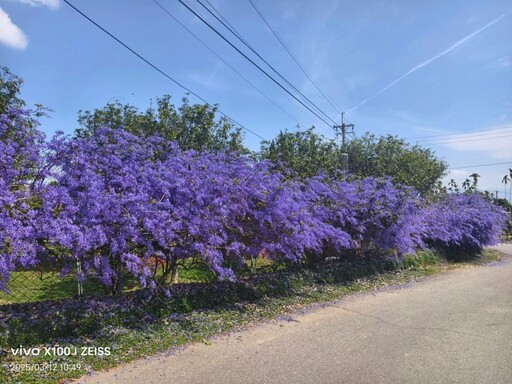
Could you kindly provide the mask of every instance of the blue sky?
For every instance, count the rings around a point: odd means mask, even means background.
[[[333,120],[340,122],[339,111],[343,111],[359,136],[365,132],[399,135],[432,149],[450,164],[452,177],[461,183],[469,173],[479,172],[481,189],[499,190],[502,197],[505,186],[501,181],[512,163],[512,2],[496,0],[436,1],[360,1],[252,0],[257,7],[335,105],[336,111],[308,79],[280,44],[247,0],[209,0],[213,5],[261,55]],[[61,0],[0,0],[0,63],[25,80],[22,96],[29,104],[40,103],[54,110],[50,119],[42,120],[42,128],[49,136],[58,129],[71,134],[77,126],[77,111],[98,108],[115,99],[145,109],[156,96],[171,94],[178,104],[186,92],[143,62],[89,22]],[[98,1],[69,0],[78,8],[165,72],[212,104],[219,104],[221,110],[264,138],[271,139],[281,130],[295,130],[298,122],[303,128],[314,125],[319,133],[334,138],[334,130],[294,101],[203,24],[176,0],[158,0],[162,5],[213,50],[259,89],[255,89],[206,48],[151,0],[125,1],[104,0]],[[251,149],[258,150],[260,138],[246,132],[246,143]],[[207,18],[206,13],[196,0],[186,1]],[[462,168],[472,164],[505,163],[497,166]],[[228,32],[213,24],[233,40]],[[191,102],[201,102],[191,95]]]

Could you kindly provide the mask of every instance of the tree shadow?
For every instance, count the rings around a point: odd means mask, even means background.
[[[170,318],[186,327],[192,327],[189,315],[203,311],[228,311],[242,312],[250,310],[247,304],[255,304],[268,297],[281,298],[297,295],[313,295],[314,289],[303,289],[307,287],[320,289],[326,285],[347,285],[359,278],[374,276],[393,269],[395,265],[385,258],[378,259],[370,257],[365,258],[346,255],[346,256],[316,263],[312,265],[296,265],[280,271],[260,273],[240,278],[236,282],[224,281],[205,283],[184,283],[157,290],[144,289],[128,292],[120,296],[98,297],[82,297],[78,299],[66,299],[0,306],[0,346],[25,345],[52,343],[79,338],[93,339],[97,337],[105,337],[105,329],[119,328],[130,329],[145,329],[166,319]],[[68,281],[55,284],[70,284]]]

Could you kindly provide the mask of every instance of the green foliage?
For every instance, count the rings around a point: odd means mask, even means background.
[[[8,285],[10,293],[0,292],[0,305],[8,303],[22,303],[49,300],[54,300],[77,297],[77,282],[75,277],[70,275],[60,278],[58,272],[38,271],[17,271],[12,273]],[[97,282],[87,279],[84,283],[84,292],[88,295],[99,295],[103,294],[102,286]]]
[[[423,195],[433,191],[439,179],[444,175],[447,168],[447,163],[437,158],[432,150],[416,145],[412,146],[403,139],[390,135],[378,137],[369,133],[364,135],[349,142],[346,149],[349,156],[349,166],[350,172],[360,177],[379,177],[387,175],[393,177],[395,182],[413,187]]]
[[[329,175],[334,175],[336,169],[341,165],[339,161],[339,148],[333,140],[329,140],[322,136],[313,132],[314,127],[304,131],[290,132],[280,132],[274,140],[262,142],[260,155],[262,159],[269,160],[275,164],[276,170],[287,172],[291,171],[294,176],[298,176],[304,178],[318,175],[321,171]]]
[[[236,151],[240,153],[246,153],[250,152],[243,146],[243,133],[241,127],[235,127],[227,118],[223,117],[216,119],[217,106],[211,106],[207,104],[190,104],[187,98],[182,98],[182,105],[177,108],[171,101],[171,96],[167,95],[156,99],[156,108],[150,106],[146,111],[141,112],[135,107],[129,104],[122,104],[118,101],[112,103],[108,103],[105,107],[91,111],[79,111],[78,120],[80,127],[76,131],[77,137],[87,137],[101,127],[106,127],[115,129],[122,128],[131,133],[140,137],[145,137],[157,135],[167,140],[176,141],[181,149],[186,150],[192,149],[199,150],[204,148],[215,151],[224,150]]]
[[[405,256],[403,263],[403,269],[418,269],[427,268],[435,265],[438,263],[438,259],[436,255],[433,251],[429,250],[422,250],[418,251],[416,255],[409,254]]]
[[[23,100],[18,97],[20,92],[21,87],[24,81],[19,77],[11,73],[8,68],[4,66],[0,66],[0,115],[6,112],[8,108],[12,107],[19,108],[23,107],[25,104]]]
[[[262,142],[260,157],[274,162],[276,169],[280,171],[287,170],[291,171],[292,175],[304,178],[314,176],[322,172],[330,176],[336,175],[336,169],[341,169],[341,153],[349,153],[349,172],[357,178],[391,176],[396,183],[412,186],[423,195],[433,192],[439,188],[439,180],[444,175],[447,168],[446,162],[438,159],[430,149],[423,148],[418,145],[411,146],[403,139],[390,135],[378,137],[368,133],[349,142],[345,148],[341,148],[334,140],[330,140],[313,132],[313,128],[304,131],[298,132],[280,132],[274,140]]]
[[[495,204],[503,208],[508,214],[508,219],[506,223],[505,232],[505,236],[510,237],[512,234],[512,204],[505,198],[494,198],[493,200],[494,204]]]

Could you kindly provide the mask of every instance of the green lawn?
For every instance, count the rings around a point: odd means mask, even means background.
[[[62,278],[59,277],[59,272],[22,271],[17,272],[12,272],[8,286],[10,294],[0,291],[0,305],[12,303],[23,303],[47,300],[54,300],[77,297],[78,292],[78,283],[73,273]],[[192,259],[187,259],[179,269],[179,282],[184,283],[208,283],[216,280],[215,274],[209,270],[204,264],[193,263]],[[87,279],[82,283],[84,296],[106,295],[103,286],[97,281],[93,279]],[[259,272],[269,271],[277,266],[269,261],[261,258],[257,258],[254,264],[254,271]],[[138,282],[134,279],[129,279],[125,285],[124,291],[128,291],[139,288]],[[246,274],[250,273],[251,264],[248,260],[247,267],[243,269]]]
[[[70,275],[60,278],[58,272],[21,271],[12,273],[8,285],[10,294],[0,291],[0,304],[13,303],[20,303],[47,300],[52,300],[75,297],[78,293],[78,287],[76,278]],[[84,293],[88,295],[94,295],[103,293],[102,287],[96,282],[89,280],[83,283]]]

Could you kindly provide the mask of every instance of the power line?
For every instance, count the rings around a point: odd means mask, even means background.
[[[232,34],[236,35],[239,40],[243,41],[246,46],[249,46],[249,44],[234,27],[230,24],[228,20],[226,20],[212,4],[207,0],[205,0],[216,13],[226,24],[224,24],[223,24]],[[294,107],[303,115],[308,118],[311,118],[311,116],[308,116],[304,110],[294,103],[294,99],[291,97],[289,93],[285,92],[284,93],[285,97],[289,99]],[[194,9],[192,5],[188,5],[193,9],[198,13],[200,13],[195,9]],[[227,24],[228,28],[226,25]]]
[[[443,139],[449,141],[440,141],[436,140],[423,142],[422,144],[426,144],[424,143],[436,145],[438,144],[442,145],[443,144],[448,144],[464,142],[481,141],[485,139],[483,138],[471,138],[467,139],[459,140],[447,139]],[[500,138],[511,137],[512,133],[505,135],[497,136],[489,138],[490,139],[496,139]]]
[[[296,118],[289,113],[268,96],[230,64],[218,54],[211,48],[192,31],[178,19],[166,8],[162,4],[156,0],[152,1],[157,5],[170,17],[188,32],[199,42],[220,60],[240,77],[248,83],[252,87],[289,117],[293,120],[300,126],[302,125],[296,120]]]
[[[210,14],[235,36],[239,40],[254,53],[258,56],[264,61],[255,50],[252,46],[236,29],[215,7],[209,0],[204,0],[216,14],[217,16],[213,15],[211,10],[210,10],[203,5],[205,4],[201,4]],[[285,92],[284,94],[292,103],[304,116],[308,117],[303,109],[299,108],[294,102],[294,98],[290,96],[289,92]],[[328,119],[332,121],[329,116],[322,112]],[[266,64],[271,67],[269,63]],[[219,18],[223,20],[221,22]],[[272,68],[275,72],[277,71]],[[279,73],[277,74],[282,77]],[[289,84],[293,87],[294,89],[293,85]],[[287,81],[286,79],[283,80]],[[308,102],[312,103],[311,101]]]
[[[205,1],[215,12],[229,27],[230,32],[234,34],[242,41],[248,46],[250,45],[243,37],[229,22],[214,6],[209,0],[205,0]]]
[[[334,121],[321,109],[309,99],[301,92],[266,60],[246,41],[243,37],[222,15],[208,0],[206,0],[207,2],[213,10],[211,10],[202,3],[201,0],[196,1],[211,15],[219,22],[252,52],[261,60],[290,87],[302,97],[307,102],[327,119],[334,123]],[[278,85],[296,100],[298,101],[310,111],[325,122],[325,121],[303,103],[280,84],[275,81]],[[261,70],[256,64],[240,51],[236,50],[241,54],[254,65],[255,65]],[[330,126],[330,123],[326,124]],[[216,14],[213,13],[214,10]]]
[[[133,49],[119,39],[107,30],[93,20],[77,8],[67,0],[62,0],[82,16],[98,28],[108,35],[117,42],[151,67],[170,80],[180,87],[196,97],[200,100],[206,104],[210,104],[206,100],[188,88],[177,81],[169,75]],[[261,139],[267,140],[261,136],[257,133],[247,128],[220,110],[216,110],[222,115],[230,120],[239,126],[243,129],[251,133]]]
[[[329,126],[332,126],[324,118],[320,116],[302,101],[300,100],[286,88],[245,54],[223,35],[188,5],[182,0],[177,0],[197,17],[213,31],[233,48],[247,60],[264,74],[271,80],[322,121]],[[314,108],[334,124],[337,123],[332,119],[315,104],[310,100],[292,84],[282,75],[249,44],[236,32],[224,22],[199,0],[197,0],[200,5],[247,47],[289,86],[300,95]],[[217,13],[221,13],[216,10]]]
[[[327,96],[318,84],[312,77],[309,73],[304,66],[284,42],[277,32],[273,28],[270,23],[256,6],[252,0],[248,0],[252,6],[270,30],[286,51],[295,62],[302,71],[316,88],[320,93],[337,112],[341,115],[341,112],[336,106],[332,100]]]
[[[448,168],[448,170],[459,169],[466,168],[483,167],[501,165],[512,165],[512,159],[511,161],[498,163],[492,163],[473,165],[466,166],[452,167]]]
[[[482,129],[483,130],[475,131],[468,131],[450,134],[444,134],[427,136],[406,138],[403,140],[412,140],[419,139],[432,138],[450,136],[454,136],[463,135],[467,134],[473,136],[488,135],[490,134],[481,134],[480,132],[494,131],[501,130],[508,130],[512,129],[511,127],[504,127],[502,128]],[[497,132],[494,134],[500,134],[503,132]]]

